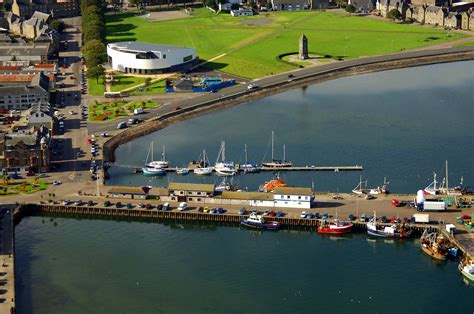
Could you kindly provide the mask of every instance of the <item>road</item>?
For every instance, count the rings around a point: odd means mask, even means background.
[[[362,58],[325,64],[318,66],[305,68],[252,81],[251,84],[257,84],[259,88],[252,91],[247,91],[247,83],[238,84],[234,86],[226,88],[216,93],[203,93],[191,98],[181,99],[172,99],[167,103],[157,108],[151,110],[146,114],[141,116],[142,119],[147,119],[173,111],[175,107],[179,105],[182,109],[194,106],[197,104],[219,99],[225,97],[236,94],[258,92],[259,89],[285,83],[291,80],[293,85],[298,80],[340,69],[349,69],[354,66],[363,65],[367,65],[375,63],[420,57],[441,55],[450,53],[474,51],[474,47],[454,47],[450,48],[446,48],[395,53],[394,54]],[[88,122],[89,134],[97,134],[105,131],[110,132],[116,129],[117,123],[128,120],[125,118],[107,122]],[[279,93],[279,87],[275,87],[275,93]],[[289,77],[290,72],[294,77]]]

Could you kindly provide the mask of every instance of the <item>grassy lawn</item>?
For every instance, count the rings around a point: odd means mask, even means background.
[[[145,78],[143,77],[124,76],[120,75],[112,75],[113,79],[111,90],[113,92],[118,92],[125,89],[141,84],[145,82]]]
[[[131,93],[131,95],[144,95],[159,94],[163,94],[167,91],[165,89],[166,85],[165,80],[159,80],[159,81],[152,83],[149,85],[145,87],[140,87]]]
[[[95,78],[91,79],[88,79],[88,82],[89,94],[93,96],[103,96],[105,91],[105,87],[102,78],[99,78],[99,82],[98,84]]]
[[[89,105],[89,121],[108,121],[113,120],[120,117],[132,115],[135,108],[136,109],[141,108],[145,110],[151,108],[153,108],[159,105],[157,102],[149,100],[138,100],[130,102],[115,100],[117,101],[104,102],[100,103],[98,102]]]
[[[235,18],[227,14],[216,15],[204,8],[195,10],[195,14],[192,18],[158,21],[148,21],[140,16],[128,13],[107,16],[107,41],[124,41],[131,40],[194,47],[201,59],[206,60],[225,54],[226,55],[208,64],[215,69],[249,78],[255,78],[290,70],[295,68],[276,60],[278,55],[298,50],[298,38],[304,33],[308,38],[310,52],[342,59],[347,59],[365,56],[385,54],[447,41],[464,37],[461,35],[432,28],[427,28],[369,19],[363,17],[346,15],[328,11],[324,12],[309,11],[301,12],[273,12],[256,16]]]
[[[467,42],[455,45],[458,46],[474,46],[474,41],[470,41],[472,42]]]
[[[0,186],[0,195],[13,195],[21,193],[29,194],[44,190],[46,190],[49,182],[42,180],[37,180],[33,179],[31,180],[10,180],[7,182],[4,181]]]

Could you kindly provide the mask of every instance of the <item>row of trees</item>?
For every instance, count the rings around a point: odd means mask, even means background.
[[[104,75],[104,69],[102,65],[106,60],[105,33],[105,22],[103,12],[107,5],[107,3],[103,0],[81,0],[81,13],[83,40],[84,44],[81,50],[86,61],[87,67],[87,71],[86,76],[90,78],[96,78],[97,82],[98,82],[100,76]]]

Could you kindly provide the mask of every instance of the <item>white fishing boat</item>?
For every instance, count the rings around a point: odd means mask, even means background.
[[[214,169],[219,175],[228,176],[233,176],[238,173],[233,162],[225,160],[225,141],[221,141],[221,145]],[[221,161],[218,160],[221,159]]]
[[[198,158],[197,167],[193,170],[194,174],[199,175],[209,175],[213,173],[214,168],[210,166],[210,164],[206,154],[206,152],[204,149],[202,153],[202,158]]]
[[[433,182],[424,189],[425,194],[430,195],[436,195],[440,194],[440,190],[438,186],[437,185],[437,175],[434,171],[433,173]]]
[[[384,178],[384,182],[382,186],[377,186],[376,188],[372,188],[369,190],[369,194],[373,195],[382,194],[388,194],[389,192],[387,187],[389,183],[388,181],[387,183],[385,176]]]
[[[257,163],[248,161],[247,149],[247,145],[245,143],[244,147],[245,161],[245,163],[241,164],[240,167],[244,172],[245,173],[255,173],[260,171],[260,169],[257,164]]]
[[[157,165],[153,159],[153,140],[150,144],[149,150],[146,159],[145,163],[145,167],[142,168],[143,175],[148,176],[164,175],[167,173],[166,172],[165,168],[160,166],[155,166]],[[149,163],[149,161],[150,156],[151,157],[150,161]]]
[[[266,162],[262,163],[262,167],[269,168],[279,168],[290,167],[292,166],[292,162],[286,160],[286,147],[287,146],[283,145],[283,159],[281,160],[276,160],[274,157],[274,131],[272,131],[271,141],[272,157],[271,155],[272,159],[271,162]]]
[[[358,185],[351,191],[355,194],[361,195],[366,194],[370,193],[369,192],[369,190],[367,188],[367,179],[366,181],[362,181],[362,176],[360,176],[360,180]]]

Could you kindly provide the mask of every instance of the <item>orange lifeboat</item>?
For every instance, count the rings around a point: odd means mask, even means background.
[[[260,190],[264,192],[271,192],[277,187],[286,187],[287,185],[283,179],[279,178],[278,179],[274,179],[266,182],[261,186]]]

